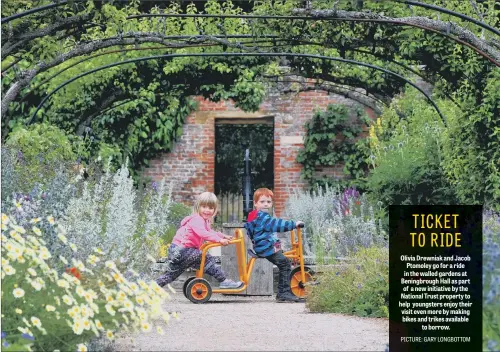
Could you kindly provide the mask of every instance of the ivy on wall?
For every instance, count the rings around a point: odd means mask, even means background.
[[[359,108],[350,108],[344,105],[330,104],[325,111],[316,111],[311,120],[306,123],[306,135],[304,141],[304,148],[299,151],[296,161],[303,165],[302,176],[308,183],[311,188],[318,186],[322,187],[326,185],[340,184],[341,186],[352,185],[363,188],[363,179],[368,167],[367,163],[366,140],[360,138],[364,126],[368,126],[369,120],[368,116]],[[318,169],[332,167],[337,165],[344,165],[343,171],[350,179],[345,179],[324,175],[318,177]]]

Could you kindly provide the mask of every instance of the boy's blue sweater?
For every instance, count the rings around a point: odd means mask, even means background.
[[[272,233],[277,232],[285,232],[290,231],[296,228],[296,222],[289,220],[285,220],[273,217],[267,213],[262,211],[258,211],[257,216],[254,220],[247,222],[244,226],[249,237],[253,244],[253,248],[257,255],[261,257],[266,257],[274,254],[274,244],[280,240]]]

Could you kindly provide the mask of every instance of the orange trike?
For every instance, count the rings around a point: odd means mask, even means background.
[[[203,278],[205,261],[207,253],[210,248],[222,246],[220,243],[206,243],[202,245],[202,259],[200,264],[200,268],[196,271],[196,275],[187,279],[184,284],[183,289],[184,296],[194,303],[204,303],[208,301],[213,293],[232,294],[243,292],[248,286],[250,282],[251,275],[255,261],[258,257],[252,249],[246,250],[243,232],[241,229],[235,229],[235,235],[228,245],[235,244],[239,275],[239,280],[244,284],[240,287],[235,289],[226,289],[216,288],[212,289],[211,284]],[[290,232],[291,236],[291,249],[283,253],[286,257],[292,259],[295,267],[291,270],[290,281],[292,293],[297,297],[302,298],[306,296],[306,283],[313,281],[314,272],[308,267],[304,265],[303,247],[302,238],[302,230],[299,228]],[[246,252],[250,257],[249,261],[246,260]]]

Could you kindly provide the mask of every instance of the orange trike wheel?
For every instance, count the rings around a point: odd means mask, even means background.
[[[314,280],[313,275],[315,274],[313,270],[308,267],[304,267],[305,277],[305,282],[302,281],[301,272],[300,267],[297,267],[292,270],[290,277],[290,285],[292,293],[296,296],[300,298],[305,298],[306,294],[305,284]]]
[[[210,298],[212,294],[212,289],[210,284],[207,280],[200,278],[196,278],[191,280],[186,287],[186,296],[191,302],[196,303],[203,303],[207,302]]]

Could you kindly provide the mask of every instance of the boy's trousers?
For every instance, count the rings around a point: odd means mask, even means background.
[[[265,258],[269,261],[277,266],[279,270],[278,279],[278,295],[280,295],[287,292],[291,292],[290,284],[291,266],[289,259],[284,255],[282,250],[281,250],[271,255],[266,257]]]

